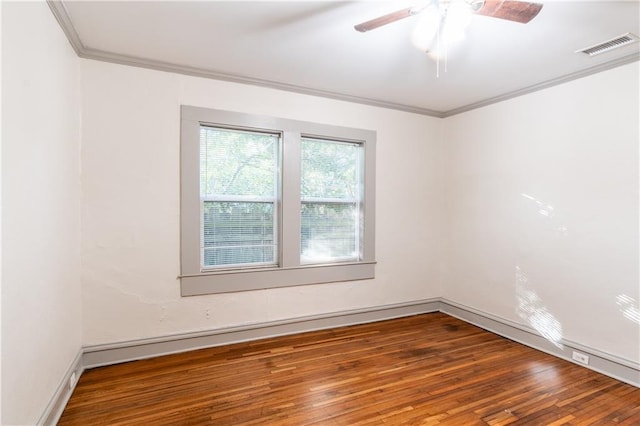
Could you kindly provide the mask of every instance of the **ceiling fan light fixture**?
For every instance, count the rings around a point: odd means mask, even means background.
[[[417,23],[412,32],[412,42],[415,47],[422,51],[428,51],[435,39],[440,25],[440,15],[437,8],[431,7],[424,12],[420,16]]]
[[[479,11],[484,5],[485,4],[485,0],[469,0],[469,5],[471,9],[474,13]]]
[[[423,51],[428,51],[433,52],[441,50],[442,45],[447,46],[464,39],[466,29],[470,23],[472,18],[472,10],[470,4],[465,0],[450,0],[448,1],[440,1],[437,7],[428,7],[421,15],[412,33],[412,42],[414,46]],[[434,47],[436,38],[438,46]]]
[[[444,11],[442,33],[441,35],[443,43],[450,44],[464,39],[465,31],[471,22],[472,16],[472,11],[468,3],[464,1],[452,1]]]

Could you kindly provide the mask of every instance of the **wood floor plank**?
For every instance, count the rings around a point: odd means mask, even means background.
[[[223,346],[89,370],[83,374],[60,420],[59,425],[377,425],[498,425],[517,424],[550,425],[617,424],[640,425],[640,389],[500,337],[442,313],[433,313],[386,321]]]

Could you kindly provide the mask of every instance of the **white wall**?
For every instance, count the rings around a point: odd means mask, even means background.
[[[632,362],[640,362],[638,324],[630,319],[640,300],[638,273],[638,74],[637,63],[444,120],[292,93],[77,59],[45,3],[2,3],[2,418],[2,424],[32,424],[40,417],[80,346],[274,320],[441,296],[503,318],[541,328],[551,339],[558,336]],[[376,280],[184,298],[179,294],[179,104],[200,106],[378,130]]]
[[[0,356],[2,353],[1,325],[2,313],[2,244],[0,243]],[[1,381],[2,373],[2,366],[1,355],[0,357],[0,421],[2,421],[2,385]],[[2,185],[2,132],[0,132],[0,189]],[[1,190],[0,193],[0,242],[2,241],[2,203]],[[2,20],[2,15],[3,8],[0,3],[0,50],[1,52],[2,36],[1,26]],[[2,78],[2,56],[0,53],[0,82]],[[0,102],[0,129],[2,126],[2,102]],[[0,99],[2,95],[2,84],[0,84]]]
[[[45,2],[2,2],[2,262],[2,424],[34,424],[40,417],[81,347],[80,248],[80,134],[79,61]]]
[[[638,225],[639,67],[638,62],[447,119],[445,127],[446,157],[445,179],[448,223],[448,265],[443,280],[444,297],[513,321],[534,326],[548,333],[549,338],[560,337],[632,362],[640,362],[640,336],[638,319],[633,320],[634,309],[637,316],[640,297],[638,266]]]
[[[88,345],[282,319],[431,298],[440,296],[440,238],[442,219],[441,120],[401,112],[274,90],[91,61],[82,60],[83,145],[82,258],[83,269],[84,343]],[[185,298],[179,295],[179,174],[179,106],[183,104],[377,130],[377,169],[376,251],[378,263],[375,280],[338,283]]]
[[[627,361],[638,362],[638,324],[625,316],[638,306],[638,63],[629,65],[444,120],[262,88],[83,60],[82,244],[83,264],[84,343],[90,345],[381,305],[441,296],[499,317],[540,328],[552,338],[559,337]],[[377,276],[375,280],[185,298],[179,297],[179,104],[193,105],[378,130],[377,199]]]

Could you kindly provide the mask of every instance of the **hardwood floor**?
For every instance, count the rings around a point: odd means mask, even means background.
[[[640,389],[513,342],[441,313],[433,313],[375,323],[281,337],[190,352],[89,370],[84,373],[61,418],[59,425],[367,425],[391,424],[503,425],[507,424],[560,425],[615,424],[640,425]]]

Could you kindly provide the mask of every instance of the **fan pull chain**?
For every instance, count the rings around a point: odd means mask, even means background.
[[[439,46],[439,52],[443,51],[444,59],[444,72],[447,73],[448,69],[448,44],[446,40],[443,42],[441,42],[441,46]],[[445,11],[442,22],[444,23],[444,21],[447,17],[449,11],[448,7]],[[444,24],[443,24],[439,27],[441,32],[444,28]]]
[[[436,48],[436,75],[437,79],[439,79],[440,73],[440,54],[439,54],[441,47],[441,20],[438,20],[437,26],[436,37],[437,35]]]
[[[444,49],[444,72],[447,73],[448,71],[448,49],[446,44],[445,42]]]

